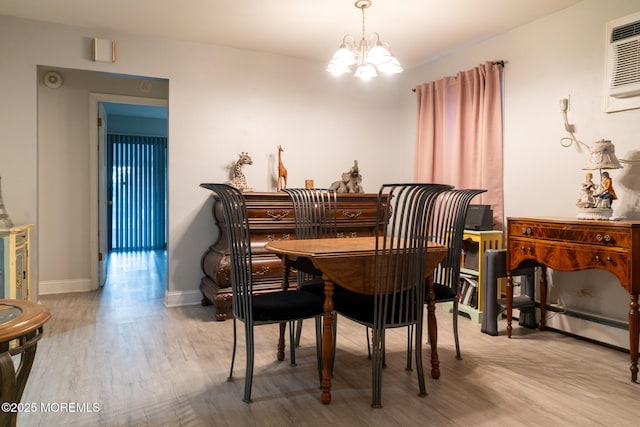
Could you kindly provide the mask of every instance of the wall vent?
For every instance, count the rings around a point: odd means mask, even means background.
[[[606,60],[605,85],[605,111],[610,112],[640,108],[640,12],[606,23],[606,51],[605,56]]]

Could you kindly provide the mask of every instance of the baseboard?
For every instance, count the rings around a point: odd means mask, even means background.
[[[202,298],[203,298],[202,293],[198,290],[193,290],[189,291],[175,291],[171,292],[169,291],[165,292],[165,307],[174,307],[190,305],[196,305],[201,304]]]
[[[558,312],[547,311],[546,327],[590,340],[602,343],[628,351],[629,347],[629,334],[628,329],[609,325],[573,316]]]
[[[39,281],[38,292],[39,295],[46,295],[75,292],[85,292],[94,290],[96,289],[92,287],[90,279],[70,279],[72,280]]]

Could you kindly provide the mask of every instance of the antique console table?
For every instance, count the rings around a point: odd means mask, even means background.
[[[263,246],[268,242],[273,241],[295,239],[295,231],[294,212],[290,198],[285,192],[246,192],[245,196],[250,224],[254,288],[257,293],[268,292],[282,289],[283,273],[282,261],[277,255],[266,250]],[[216,239],[202,256],[201,265],[204,275],[200,283],[200,289],[203,296],[202,305],[214,304],[216,311],[216,319],[220,321],[226,320],[231,303],[231,297],[228,243],[224,231],[222,211],[214,193],[213,198],[212,214],[218,229],[218,235]],[[378,194],[364,194],[342,193],[337,195],[338,221],[337,219],[338,237],[360,237],[373,236],[375,232],[377,201]],[[294,270],[289,278],[292,284],[296,283]],[[199,186],[208,189],[207,183]]]
[[[640,292],[640,221],[613,221],[548,218],[507,218],[507,268],[508,272],[521,267],[540,265],[542,269],[540,285],[540,329],[545,329],[545,315],[547,287],[546,267],[565,272],[593,269],[600,269],[611,272],[620,282],[621,286],[630,294],[629,313],[628,313],[630,353],[631,364],[630,368],[632,381],[637,381],[638,371],[638,355],[640,323],[638,296]],[[512,278],[510,273],[507,278],[507,333],[510,338],[512,329],[513,287]]]

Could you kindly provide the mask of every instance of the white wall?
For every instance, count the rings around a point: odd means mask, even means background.
[[[441,78],[491,60],[503,60],[507,62],[504,69],[504,155],[505,216],[547,216],[576,217],[575,204],[585,172],[581,169],[587,160],[587,152],[560,146],[560,138],[567,136],[559,108],[559,99],[570,96],[569,122],[575,124],[577,138],[590,145],[598,139],[611,139],[620,158],[630,158],[639,154],[640,109],[607,114],[603,112],[604,98],[605,22],[640,11],[640,0],[586,0],[564,10],[489,40],[457,52],[404,74],[407,91],[415,85]],[[588,271],[577,273],[553,273],[550,302],[627,321],[629,296],[611,274],[600,271]],[[627,166],[622,170],[610,171],[619,199],[614,204],[614,214],[640,220],[640,192],[638,166]],[[406,140],[413,138],[415,125],[415,97],[406,96],[403,100]]]
[[[559,108],[559,98],[570,96],[569,122],[576,124],[576,137],[588,144],[603,138],[613,140],[619,157],[629,157],[632,152],[638,150],[637,135],[640,128],[640,109],[613,113],[603,113],[603,97],[605,38],[605,22],[640,10],[639,0],[586,0],[560,12],[450,55],[406,73],[403,77],[407,82],[407,88],[472,68],[478,64],[492,60],[505,60],[504,87],[505,213],[509,216],[540,215],[557,216],[575,216],[575,204],[584,175],[582,168],[587,159],[586,152],[561,147],[560,138],[567,136]],[[622,199],[614,204],[614,214],[640,219],[637,203],[629,212],[629,200],[637,200],[638,193],[626,187],[616,179],[616,188]],[[405,114],[407,139],[415,136],[415,97],[406,97],[404,101]],[[618,178],[626,171],[611,171],[612,178]]]
[[[37,91],[37,65],[167,79],[169,83],[169,204],[168,291],[174,293],[187,292],[195,303],[201,275],[200,258],[213,237],[213,225],[210,213],[210,194],[198,186],[203,183],[228,180],[228,166],[241,151],[249,151],[255,164],[244,169],[250,184],[258,191],[274,190],[276,174],[275,164],[278,143],[284,147],[283,161],[289,172],[290,186],[302,186],[305,179],[314,179],[317,185],[330,185],[358,159],[364,179],[365,190],[375,191],[382,182],[410,180],[410,149],[402,140],[398,125],[400,113],[397,81],[381,79],[367,84],[349,79],[336,80],[324,70],[325,64],[249,51],[56,25],[0,16],[0,65],[3,77],[0,81],[0,173],[3,179],[4,202],[14,223],[36,223],[33,246],[33,275],[36,289],[42,260],[56,255],[54,251],[65,252],[65,259],[56,275],[59,280],[84,280],[90,261],[84,256],[74,257],[74,252],[89,253],[89,220],[82,215],[83,205],[92,201],[54,200],[44,206],[39,204],[38,165],[42,161],[50,169],[55,168],[39,150]],[[50,227],[43,219],[51,209],[63,212],[73,209],[74,224],[55,225],[65,228],[64,238],[44,251],[40,248],[39,228]],[[117,41],[117,63],[95,63],[90,60],[90,41],[93,36]],[[84,138],[80,127],[90,128],[79,121],[70,121],[58,140],[62,143],[74,145]],[[92,158],[59,160],[67,167],[86,168]],[[75,105],[57,105],[51,108],[76,109]],[[62,183],[69,178],[61,175]]]

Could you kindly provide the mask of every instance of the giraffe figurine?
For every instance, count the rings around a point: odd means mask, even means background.
[[[248,165],[252,165],[252,159],[247,152],[242,152],[239,157],[233,168],[233,178],[229,181],[226,182],[227,184],[243,191],[244,192],[249,192],[254,190],[250,187],[249,187],[246,181],[246,177],[242,171],[242,167],[246,164]]]
[[[278,181],[277,186],[279,191],[287,188],[287,180],[288,174],[287,170],[282,163],[281,154],[284,150],[279,144],[278,149]]]

